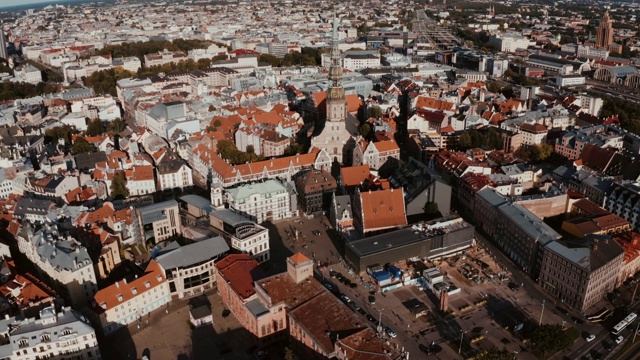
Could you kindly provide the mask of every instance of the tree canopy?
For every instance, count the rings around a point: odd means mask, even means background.
[[[116,82],[121,79],[133,77],[133,73],[118,67],[110,69],[95,72],[88,77],[83,77],[82,80],[85,85],[93,88],[96,94],[109,94],[113,96],[117,96],[116,86]]]
[[[543,143],[532,146],[526,147],[521,147],[513,154],[519,159],[527,162],[536,163],[542,162],[551,156],[554,150],[553,146],[547,143]]]
[[[90,153],[94,151],[95,150],[93,146],[87,142],[84,138],[80,137],[75,140],[75,141],[72,147],[71,151],[73,155],[76,155],[84,153]]]
[[[255,154],[255,151],[251,152],[244,152],[238,149],[235,143],[229,140],[220,140],[217,145],[217,151],[220,156],[224,159],[228,160],[233,165],[246,163],[258,161],[262,159],[261,157]]]
[[[561,325],[556,324],[552,325],[545,324],[534,329],[531,335],[530,340],[534,354],[535,354],[542,359],[546,359],[547,357],[568,346],[579,336],[579,332],[573,328],[565,329],[563,330]]]
[[[624,99],[609,97],[611,98],[605,98],[602,110],[602,116],[607,117],[614,116],[618,116],[622,128],[640,136],[640,111],[638,111],[638,104]]]
[[[143,61],[145,55],[158,52],[166,49],[170,51],[180,51],[187,52],[191,50],[203,48],[207,47],[213,43],[209,41],[193,39],[176,39],[172,41],[154,41],[154,40],[143,42],[129,42],[116,45],[109,45],[97,51],[95,55],[110,55],[114,58],[136,56],[142,61]]]
[[[504,142],[500,133],[493,127],[478,129],[474,129],[462,132],[458,141],[458,147],[462,150],[466,150],[470,148],[477,148],[502,150],[504,146]]]
[[[115,199],[123,199],[129,196],[129,191],[126,186],[127,184],[127,180],[124,172],[120,171],[120,172],[115,173],[111,185],[111,196]]]
[[[90,121],[85,132],[86,136],[95,136],[100,135],[105,133],[107,129],[106,128],[103,123],[99,118],[97,118]]]

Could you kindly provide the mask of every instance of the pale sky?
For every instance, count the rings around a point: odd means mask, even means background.
[[[20,5],[37,4],[35,3],[51,2],[51,0],[2,0],[4,1],[0,1],[0,8],[13,6]]]

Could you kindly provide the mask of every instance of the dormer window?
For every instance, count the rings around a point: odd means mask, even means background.
[[[107,306],[105,302],[102,302],[100,305],[102,308],[106,310]]]
[[[51,340],[49,334],[43,334],[41,337],[41,341],[44,342],[50,342]]]
[[[135,296],[137,294],[137,290],[135,287],[131,289],[132,292]]]
[[[117,297],[118,301],[122,302],[123,300],[123,296],[120,294],[118,294]]]
[[[147,280],[144,284],[146,288],[150,288],[150,282],[148,281]]]
[[[162,280],[163,280],[161,275],[158,275],[157,278],[158,282],[162,282]]]

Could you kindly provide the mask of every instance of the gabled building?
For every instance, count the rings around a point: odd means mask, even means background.
[[[376,170],[380,169],[388,160],[393,159],[398,162],[400,158],[400,150],[396,142],[392,140],[373,142],[368,142],[361,140],[354,150],[353,159],[353,166],[362,165],[368,165],[371,169]]]
[[[68,358],[82,360],[100,360],[101,356],[95,332],[89,322],[84,316],[68,307],[57,313],[55,307],[51,306],[40,311],[38,318],[9,318],[0,323],[0,333],[9,343],[0,346],[0,352],[4,355],[4,359],[26,360],[37,359],[47,359],[51,358],[58,359]]]
[[[188,188],[193,186],[193,180],[192,171],[185,161],[173,155],[163,157],[161,162],[156,165],[157,181],[157,190],[162,191],[178,188],[183,189]]]
[[[349,231],[354,229],[353,222],[353,218],[351,200],[351,195],[342,195],[336,196],[335,193],[332,196],[332,201],[329,214],[329,218],[331,223],[336,230],[340,232],[345,231]]]
[[[59,231],[56,224],[46,224],[42,227],[35,229],[29,225],[24,226],[17,235],[18,248],[37,268],[41,278],[57,291],[62,297],[69,300],[74,306],[81,307],[86,306],[97,290],[97,283],[93,263],[86,248],[79,243],[76,239]]]
[[[404,195],[402,190],[395,190],[392,188],[387,190],[370,191],[360,192],[358,189],[354,195],[353,207],[354,219],[354,226],[361,236],[366,236],[374,233],[407,225],[407,219],[405,209]]]
[[[337,188],[337,182],[328,171],[312,169],[301,174],[295,179],[295,183],[299,202],[301,207],[305,213],[310,214],[328,209],[331,199]]]
[[[161,308],[169,303],[171,299],[169,284],[160,265],[153,259],[147,266],[143,274],[131,281],[124,279],[97,292],[93,298],[93,307],[97,322],[101,325],[103,334],[108,335],[122,327],[132,323],[153,311]]]

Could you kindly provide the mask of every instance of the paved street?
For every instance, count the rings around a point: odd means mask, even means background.
[[[150,355],[149,358],[155,360],[196,360],[203,359],[246,360],[254,358],[252,354],[248,353],[256,343],[255,338],[245,330],[233,316],[222,318],[222,311],[224,307],[220,298],[213,290],[206,295],[212,306],[214,322],[213,326],[208,326],[192,329],[189,322],[189,302],[194,299],[184,299],[172,301],[168,309],[159,309],[147,317],[143,317],[140,323],[140,330],[137,322],[107,338],[102,350],[105,360],[139,359],[144,354]]]

